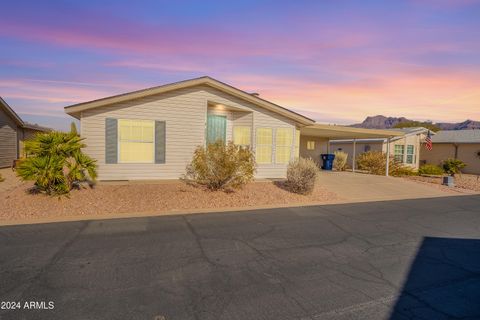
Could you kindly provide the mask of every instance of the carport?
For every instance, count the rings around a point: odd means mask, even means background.
[[[404,135],[404,133],[391,130],[371,129],[358,128],[335,125],[317,124],[301,128],[301,136],[307,136],[328,139],[327,148],[327,152],[330,153],[330,140],[349,139],[353,140],[353,151],[352,155],[353,159],[353,166],[352,171],[355,171],[355,163],[356,139],[361,139],[382,138],[387,140],[387,148],[386,152],[388,156],[390,153],[389,147],[391,138]],[[388,177],[389,165],[389,158],[387,155],[386,168],[386,174]]]

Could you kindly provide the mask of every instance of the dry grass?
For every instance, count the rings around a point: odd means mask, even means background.
[[[480,192],[480,175],[464,174],[456,174],[454,180],[455,186],[459,188],[471,190]],[[428,183],[432,183],[438,185],[442,184],[442,177],[434,177],[414,176],[410,176],[406,178],[408,179]]]
[[[11,184],[9,188],[0,194],[0,220],[15,220],[20,219],[94,215],[112,215],[124,213],[157,213],[195,209],[223,208],[232,207],[249,207],[275,205],[304,204],[332,200],[336,199],[336,195],[319,186],[316,187],[312,194],[306,196],[291,193],[283,189],[272,182],[257,182],[249,184],[239,191],[228,193],[217,191],[213,192],[187,185],[180,181],[152,184],[142,183],[114,185],[100,184],[93,189],[73,190],[69,197],[52,197],[41,194],[32,195],[25,192],[33,184],[19,181],[15,184]]]

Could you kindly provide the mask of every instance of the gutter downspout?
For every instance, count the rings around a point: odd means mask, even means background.
[[[353,139],[353,144],[352,161],[352,172],[355,172],[355,168],[356,154],[356,139]]]
[[[388,176],[389,176],[389,165],[390,149],[390,137],[387,138],[386,155],[386,171],[385,175]]]

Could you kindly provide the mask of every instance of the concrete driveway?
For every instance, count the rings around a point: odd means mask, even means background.
[[[456,196],[439,198],[262,210],[243,212],[76,222],[0,227],[0,301],[19,301],[22,306],[20,310],[0,310],[0,319],[259,319],[448,319],[453,318],[480,319],[480,196]],[[30,301],[39,302],[38,306],[47,306],[53,301],[54,310],[27,310],[22,305]]]
[[[321,171],[319,182],[331,191],[335,192],[339,197],[338,202],[374,201],[387,200],[413,199],[438,197],[456,195],[467,193],[474,194],[475,192],[462,189],[450,189],[442,186],[412,181],[402,178],[347,172]]]

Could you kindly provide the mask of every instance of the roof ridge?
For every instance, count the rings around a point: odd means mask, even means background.
[[[82,111],[103,106],[109,104],[132,100],[147,96],[190,87],[203,84],[232,95],[255,104],[259,106],[282,115],[303,124],[308,125],[315,123],[315,120],[289,109],[272,102],[251,94],[245,91],[231,85],[208,76],[194,78],[175,82],[125,93],[102,98],[85,102],[79,103],[64,107],[66,113],[78,118],[78,113]]]

